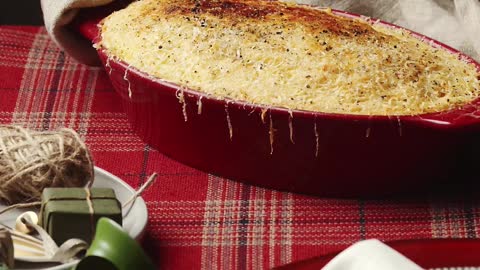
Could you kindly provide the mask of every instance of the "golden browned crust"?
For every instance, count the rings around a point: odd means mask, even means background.
[[[306,6],[263,0],[145,0],[134,3],[126,9],[113,14],[106,19],[102,27],[102,46],[115,56],[152,75],[181,85],[217,96],[294,109],[341,113],[391,115],[417,114],[444,110],[460,106],[480,96],[479,74],[473,65],[464,62],[448,52],[431,46],[411,36],[408,32],[391,29],[361,20],[337,16],[327,9],[321,10]]]
[[[166,6],[161,6],[158,10],[155,8],[146,13],[154,14],[158,16],[166,16],[171,15],[175,16],[182,15],[188,17],[195,18],[206,14],[217,17],[222,18],[225,23],[235,24],[243,21],[250,20],[253,24],[265,19],[272,20],[276,20],[279,24],[286,23],[300,23],[309,27],[312,32],[316,32],[331,33],[337,35],[352,36],[378,34],[370,26],[358,21],[343,18],[327,13],[319,13],[318,10],[310,9],[300,6],[273,1],[250,0],[230,1],[180,0],[172,1]]]

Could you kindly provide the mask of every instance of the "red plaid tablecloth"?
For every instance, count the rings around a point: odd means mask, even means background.
[[[0,26],[0,123],[5,124],[13,123],[36,129],[53,129],[63,126],[74,128],[85,139],[93,154],[96,165],[109,171],[118,176],[134,187],[138,186],[153,172],[159,172],[160,176],[155,185],[143,194],[149,210],[149,221],[144,245],[160,269],[264,269],[341,249],[361,239],[376,238],[383,240],[450,237],[477,238],[480,233],[480,205],[471,199],[445,202],[427,199],[412,201],[374,201],[321,199],[273,191],[246,185],[220,178],[191,168],[169,159],[142,142],[133,132],[105,72],[100,68],[88,67],[77,63],[58,49],[49,38],[44,28]]]

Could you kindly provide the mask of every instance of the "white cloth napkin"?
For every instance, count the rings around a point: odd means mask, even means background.
[[[297,0],[297,2],[306,4],[331,7],[337,9],[344,10],[380,19],[403,26],[431,37],[462,51],[480,61],[480,0],[384,0],[380,1],[374,0]],[[79,37],[77,33],[72,32],[66,27],[75,17],[78,10],[82,8],[105,5],[115,0],[41,0],[46,28],[55,42],[69,54],[82,63],[91,64],[97,63],[96,54],[89,43]]]
[[[61,48],[79,62],[91,65],[99,64],[95,49],[92,46],[91,42],[84,39],[77,33],[73,32],[67,27],[74,19],[77,14],[79,9],[100,6],[108,4],[115,0],[41,0],[41,5],[46,29],[51,37],[56,43]]]
[[[372,239],[358,242],[343,251],[330,261],[322,270],[422,270],[422,268],[401,254],[378,240]]]

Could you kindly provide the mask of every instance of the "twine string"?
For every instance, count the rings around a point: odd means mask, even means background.
[[[64,128],[57,131],[32,131],[18,126],[0,125],[0,201],[8,204],[12,204],[36,201],[40,199],[42,190],[46,187],[83,187],[88,182],[92,180],[94,175],[94,168],[91,156],[85,144],[76,132],[71,129]]]
[[[91,234],[89,234],[93,237],[95,230],[94,213],[94,209],[91,198],[91,194],[90,187],[89,188],[88,186],[84,188],[85,190],[86,195],[85,198],[89,211],[90,223],[90,230]]]
[[[124,212],[123,217],[124,218],[129,214],[136,200],[144,191],[150,187],[153,182],[157,179],[158,175],[156,172],[154,173],[153,173],[143,185],[122,205],[122,209],[127,208],[125,207],[129,206],[127,210]]]
[[[28,208],[31,207],[39,206],[41,205],[41,201],[36,201],[38,202],[24,203],[20,203],[12,205],[9,206],[1,210],[0,211],[0,215],[4,214],[4,213],[14,209]]]

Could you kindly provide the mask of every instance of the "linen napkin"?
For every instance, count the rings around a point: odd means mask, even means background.
[[[41,0],[41,5],[46,29],[51,37],[57,45],[79,62],[91,65],[95,65],[99,64],[96,52],[90,41],[83,39],[79,34],[74,32],[68,28],[68,24],[72,22],[80,9],[100,6],[108,4],[115,0]]]
[[[343,251],[331,260],[327,265],[322,268],[322,270],[400,270],[422,270],[422,268],[398,252],[376,239],[371,239],[358,242]]]
[[[308,4],[318,6],[327,6],[337,9],[344,10],[380,19],[403,26],[431,37],[462,51],[480,61],[480,0],[384,0],[380,1],[374,0],[297,0],[298,3]],[[78,61],[87,64],[98,64],[98,60],[95,52],[90,43],[68,28],[68,24],[73,21],[79,9],[105,5],[115,0],[41,0],[46,28],[54,41],[65,51]]]

